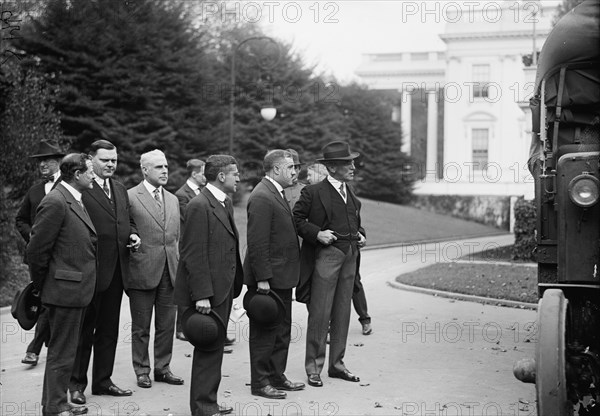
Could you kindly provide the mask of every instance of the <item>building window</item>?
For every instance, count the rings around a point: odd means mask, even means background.
[[[484,170],[488,162],[489,130],[484,128],[476,128],[472,130],[472,161],[474,164],[474,170]]]
[[[490,64],[475,64],[472,68],[473,92],[473,98],[488,98],[488,86],[490,79]]]
[[[411,53],[410,56],[411,61],[425,61],[429,59],[429,53],[427,52],[414,52],[416,53]]]

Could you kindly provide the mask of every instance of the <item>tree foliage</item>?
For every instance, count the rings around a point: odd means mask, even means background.
[[[363,154],[363,172],[358,174],[357,188],[362,195],[398,202],[405,201],[411,189],[410,183],[403,180],[399,169],[405,157],[400,152],[400,128],[390,121],[391,103],[390,98],[355,85],[341,86],[334,80],[314,74],[313,68],[307,67],[288,43],[266,39],[259,26],[236,21],[223,22],[215,18],[197,19],[202,3],[177,0],[130,0],[121,2],[112,0],[48,0],[41,15],[23,29],[23,38],[16,44],[28,57],[27,64],[48,74],[54,84],[60,86],[56,104],[62,115],[61,126],[67,136],[73,139],[73,147],[84,152],[95,139],[103,138],[112,141],[119,149],[119,175],[128,186],[140,180],[138,162],[140,153],[156,148],[166,151],[172,174],[168,185],[174,189],[183,182],[185,161],[193,157],[204,158],[210,154],[228,152],[229,140],[231,91],[234,92],[233,154],[239,160],[245,179],[252,180],[261,175],[262,158],[269,148],[295,148],[308,163],[320,154],[321,147],[330,140],[344,139]],[[260,108],[273,104],[279,113],[274,121],[266,122],[260,116]],[[234,84],[231,79],[232,59],[235,55]]]

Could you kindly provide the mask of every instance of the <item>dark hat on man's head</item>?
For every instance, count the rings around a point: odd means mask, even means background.
[[[267,294],[258,292],[256,288],[253,287],[248,289],[243,301],[244,306],[250,319],[251,319],[265,327],[270,327],[278,325],[283,320],[285,313],[285,306],[282,300],[272,289]]]
[[[38,146],[36,154],[29,156],[31,158],[37,158],[50,157],[61,158],[65,156],[65,153],[60,149],[58,145],[52,144],[46,141],[41,141]]]
[[[26,330],[32,329],[36,323],[41,312],[41,299],[39,295],[34,293],[34,289],[33,282],[31,282],[23,289],[18,291],[15,295],[11,308],[11,314],[18,322],[21,327]]]
[[[320,162],[332,161],[343,160],[351,160],[355,159],[361,155],[357,152],[351,152],[349,143],[342,141],[334,141],[325,145],[322,149],[323,154],[323,158],[315,159]]]
[[[182,317],[182,331],[189,342],[195,347],[202,351],[211,352],[223,347],[226,337],[226,327],[221,317],[212,310],[209,314],[203,314],[199,312],[193,307],[189,307],[184,313]]]
[[[304,163],[300,162],[299,156],[298,152],[293,149],[286,149],[286,151],[290,153],[292,156],[294,166],[300,165],[304,165]]]

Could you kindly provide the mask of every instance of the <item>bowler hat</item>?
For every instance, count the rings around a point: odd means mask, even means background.
[[[189,342],[195,347],[203,351],[213,351],[223,347],[226,337],[226,327],[221,317],[212,310],[207,314],[203,314],[199,312],[193,307],[189,307],[184,313],[182,317],[182,331]]]
[[[361,155],[357,152],[351,152],[350,147],[348,143],[344,141],[334,141],[325,145],[322,149],[323,154],[323,158],[316,160],[322,162],[326,161],[347,160],[353,160]]]
[[[61,158],[65,156],[65,153],[61,151],[59,147],[50,143],[46,141],[41,141],[37,149],[36,154],[30,156],[30,158],[34,158],[51,157]]]
[[[41,299],[39,295],[34,293],[35,288],[32,281],[23,289],[18,291],[15,295],[11,308],[11,314],[18,322],[21,327],[26,330],[31,330],[37,321],[41,310]]]
[[[244,298],[244,307],[246,310],[249,318],[263,326],[268,327],[277,325],[282,321],[285,314],[285,306],[282,300],[275,292],[271,290],[267,293],[262,293],[257,291],[256,288],[249,288]]]
[[[300,165],[304,165],[304,163],[300,162],[298,152],[293,149],[286,149],[286,151],[290,153],[292,156],[294,166]]]

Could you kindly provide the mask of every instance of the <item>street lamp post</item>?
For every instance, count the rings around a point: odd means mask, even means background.
[[[230,100],[229,132],[229,154],[233,154],[234,123],[235,103],[235,81],[236,77],[235,66],[236,56],[239,49],[245,44],[250,41],[262,40],[266,40],[275,44],[279,49],[279,45],[272,38],[265,36],[260,36],[256,37],[251,37],[244,40],[237,44],[232,50],[231,67],[230,79],[231,83]],[[272,120],[276,115],[276,108],[272,107],[265,107],[261,109],[261,116],[267,121]],[[278,62],[279,56],[279,50],[276,62],[270,66],[273,67]],[[258,64],[264,70],[265,66]]]

